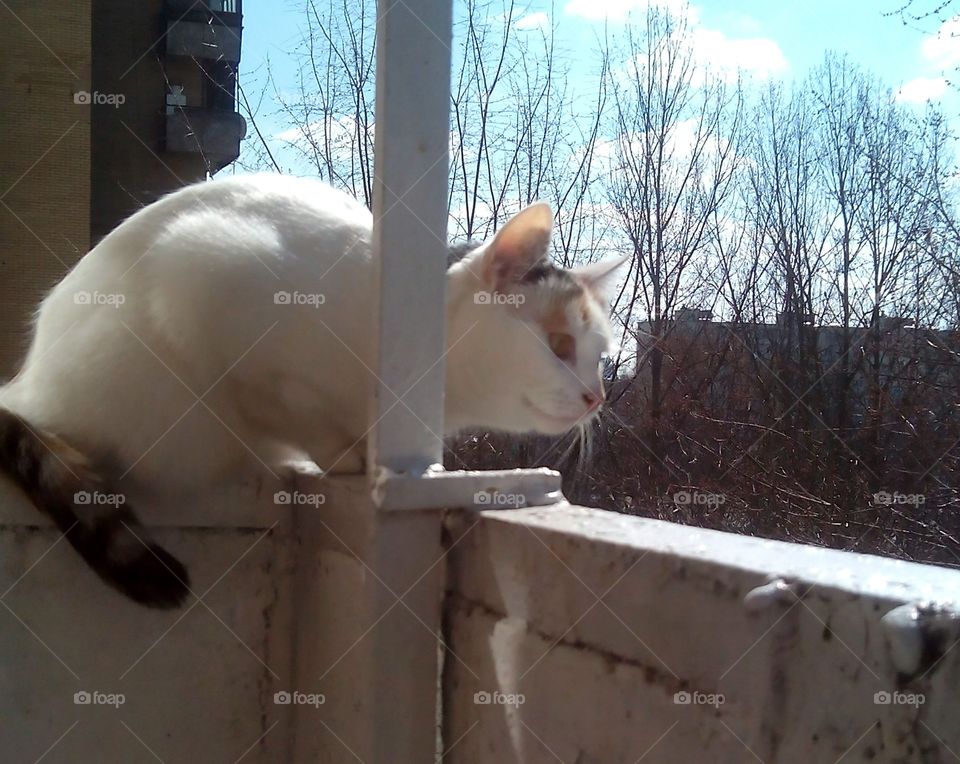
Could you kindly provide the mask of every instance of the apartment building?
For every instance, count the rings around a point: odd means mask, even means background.
[[[0,381],[12,375],[25,348],[31,314],[41,296],[98,241],[136,209],[170,191],[219,171],[237,158],[247,125],[236,109],[236,80],[241,48],[242,12],[240,0],[140,0],[137,4],[115,0],[77,0],[52,6],[21,0],[9,0],[0,7],[0,47],[6,60],[0,74],[0,279]]]

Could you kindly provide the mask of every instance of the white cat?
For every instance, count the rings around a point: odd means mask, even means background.
[[[185,188],[136,213],[100,242],[45,298],[38,313],[32,344],[22,369],[0,392],[0,466],[49,514],[84,558],[106,581],[142,604],[177,607],[188,592],[186,568],[149,539],[127,503],[117,506],[76,498],[115,491],[138,500],[162,493],[186,496],[301,454],[331,472],[361,471],[374,368],[370,212],[354,199],[317,181],[274,175],[257,175],[207,182]],[[488,242],[470,251],[448,270],[445,418],[447,434],[466,428],[560,434],[596,414],[604,397],[598,365],[612,338],[603,291],[619,261],[570,270],[555,268],[548,258],[553,213],[540,202],[521,211]]]

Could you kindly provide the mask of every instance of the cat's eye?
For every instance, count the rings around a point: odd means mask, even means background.
[[[566,361],[572,361],[575,353],[575,340],[570,334],[557,332],[552,332],[548,334],[548,341],[551,351],[560,359]]]

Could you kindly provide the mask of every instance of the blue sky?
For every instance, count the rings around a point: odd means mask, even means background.
[[[939,30],[934,23],[926,31],[903,25],[898,17],[884,15],[898,7],[902,0],[737,0],[700,0],[689,6],[695,37],[695,50],[703,59],[730,69],[740,66],[754,81],[787,80],[805,76],[829,51],[842,52],[898,92],[898,99],[922,106],[930,98],[941,105],[950,117],[958,112],[960,101],[947,85],[945,76],[960,64],[960,20]],[[293,87],[295,64],[287,55],[298,42],[303,21],[303,2],[292,0],[268,3],[263,0],[249,0],[244,5],[244,45],[241,72],[251,98],[258,91],[256,80],[244,76],[262,69],[267,55],[279,88]],[[576,54],[593,49],[606,21],[614,34],[626,21],[626,11],[641,12],[648,1],[678,9],[686,5],[684,0],[560,0],[556,3],[530,2],[516,17],[520,28],[534,29],[551,20],[557,25],[559,39],[574,61],[588,61],[590,56]],[[285,126],[265,118],[260,126],[275,134]]]
[[[897,16],[885,16],[902,4],[902,0],[814,0],[770,2],[766,0],[741,0],[735,3],[707,0],[700,5],[703,25],[721,30],[731,36],[760,36],[775,40],[789,63],[792,74],[802,75],[821,62],[827,51],[847,53],[851,59],[896,89],[919,78],[938,78],[943,74],[946,49],[958,50],[956,42],[945,36],[942,46],[925,44],[925,34],[914,27],[905,27]]]

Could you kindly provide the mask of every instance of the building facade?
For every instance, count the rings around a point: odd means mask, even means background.
[[[22,0],[10,0],[0,8],[0,44],[5,62],[0,72],[0,137],[0,381],[13,375],[28,343],[30,315],[45,292],[83,255],[128,215],[164,194],[216,172],[237,158],[246,123],[236,110],[236,75],[241,49],[242,9],[239,0],[145,0],[130,4],[115,0],[80,0],[51,7]]]

